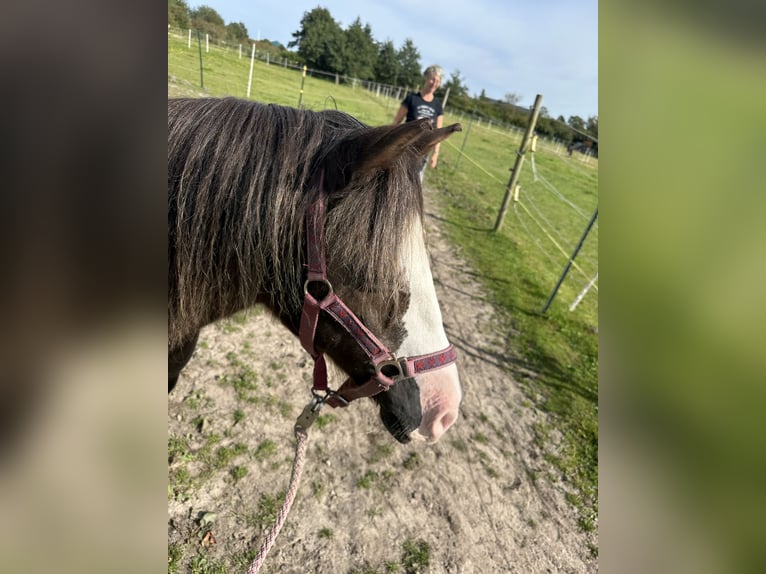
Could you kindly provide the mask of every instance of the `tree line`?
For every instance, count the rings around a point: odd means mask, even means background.
[[[344,29],[332,16],[328,8],[318,7],[304,13],[298,30],[292,33],[293,40],[285,47],[278,43],[265,40],[257,42],[257,49],[269,51],[272,58],[287,58],[315,70],[336,75],[343,81],[347,78],[355,78],[392,86],[400,86],[415,91],[421,86],[423,67],[419,51],[408,37],[398,49],[391,40],[377,41],[368,22],[363,24],[359,17]],[[488,98],[483,90],[477,95],[471,95],[459,70],[455,70],[443,82],[435,96],[443,99],[449,90],[448,104],[453,113],[460,112],[484,119],[525,128],[529,119],[529,109],[517,105],[520,96],[509,92],[502,101]],[[216,10],[204,5],[191,10],[185,0],[168,0],[168,24],[175,27],[197,29],[219,42],[235,44],[253,42],[243,22],[226,23]],[[584,142],[589,146],[593,145],[591,138],[598,139],[598,119],[596,115],[585,120],[578,116],[552,118],[544,106],[536,125],[536,133],[568,143]]]

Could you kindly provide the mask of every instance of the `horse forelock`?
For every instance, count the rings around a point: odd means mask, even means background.
[[[223,99],[181,99],[168,101],[169,255],[169,345],[174,346],[206,323],[256,303],[256,297],[265,297],[276,312],[290,314],[300,309],[304,255],[305,212],[317,193],[318,171],[329,162],[339,161],[336,143],[351,133],[364,133],[365,126],[347,114],[334,111],[312,112],[227,98]],[[328,271],[375,297],[386,294],[385,304],[395,304],[403,287],[400,252],[404,233],[422,212],[422,197],[413,158],[404,153],[388,170],[373,169],[356,173],[343,188],[329,190],[326,232]]]

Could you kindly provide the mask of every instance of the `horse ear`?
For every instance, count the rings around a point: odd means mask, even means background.
[[[391,168],[402,154],[409,150],[420,156],[425,155],[430,149],[453,133],[462,129],[460,124],[453,124],[444,128],[433,129],[429,119],[422,119],[397,125],[359,130],[349,135],[339,143],[334,153],[334,159],[326,161],[326,181],[335,183],[335,189],[345,187],[354,174],[372,170],[386,170]]]
[[[431,130],[421,134],[413,144],[413,146],[420,155],[425,155],[437,144],[443,141],[453,133],[462,131],[462,126],[458,122],[445,127]]]

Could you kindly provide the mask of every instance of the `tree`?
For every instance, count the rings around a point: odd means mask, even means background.
[[[171,26],[184,29],[188,29],[190,26],[190,10],[188,5],[185,0],[168,0],[168,24]]]
[[[504,95],[504,99],[503,101],[516,107],[521,100],[521,95],[517,94],[513,92],[509,92]]]
[[[584,130],[598,140],[598,116],[592,116],[588,118],[586,128]]]
[[[210,35],[212,37],[221,40],[226,39],[226,33],[225,22],[215,9],[205,5],[203,5],[190,12],[191,23],[192,27]]]
[[[317,7],[303,15],[300,29],[292,34],[294,40],[288,43],[288,48],[298,47],[298,55],[308,66],[321,71],[336,73],[343,73],[345,58],[345,37],[342,29],[326,8]]]
[[[377,58],[377,48],[369,24],[362,26],[360,18],[357,18],[348,28],[345,32],[345,46],[346,60],[344,68],[344,73],[351,77],[369,80],[375,78],[374,68]]]
[[[570,116],[567,123],[572,128],[581,132],[585,132],[585,123],[583,119],[579,116]]]
[[[227,34],[226,39],[233,44],[243,43],[247,43],[249,37],[248,32],[244,24],[240,22],[235,23],[229,23],[226,27],[226,32]]]
[[[455,97],[468,96],[469,89],[467,85],[465,85],[464,80],[461,76],[459,70],[456,70],[450,74],[450,78],[442,87],[446,90],[448,87],[450,91],[450,97]]]
[[[420,61],[420,55],[412,40],[408,37],[402,46],[397,52],[397,60],[399,72],[398,78],[398,84],[409,87],[417,87],[421,85],[423,79]]]
[[[375,78],[378,82],[391,85],[396,85],[398,79],[399,73],[397,57],[393,42],[388,40],[380,46],[378,53],[377,60],[374,67]]]

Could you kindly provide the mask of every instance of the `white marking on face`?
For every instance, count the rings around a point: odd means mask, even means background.
[[[445,349],[449,344],[443,323],[434,285],[421,221],[417,219],[414,223],[403,246],[402,255],[402,262],[408,276],[410,292],[409,306],[403,318],[404,325],[407,331],[406,337],[395,354],[400,357],[410,357],[431,353]],[[458,409],[462,396],[457,367],[453,364],[438,370],[428,372],[415,377],[420,390],[423,418],[419,429],[412,434],[412,438],[436,441],[458,417]]]

